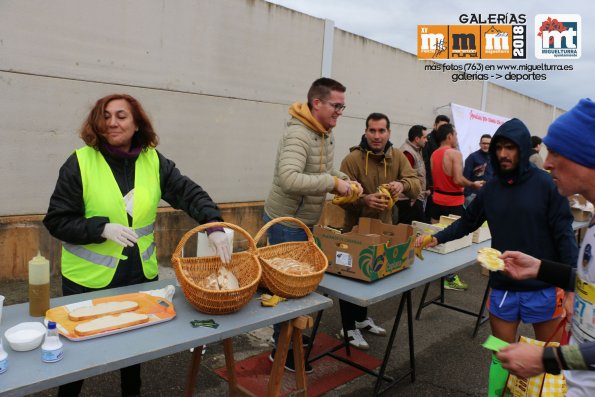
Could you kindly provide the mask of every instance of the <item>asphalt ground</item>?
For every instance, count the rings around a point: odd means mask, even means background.
[[[424,309],[420,320],[414,320],[416,379],[412,384],[408,377],[386,392],[383,396],[419,397],[424,396],[483,396],[487,394],[490,353],[480,346],[490,333],[488,323],[482,325],[476,338],[471,338],[475,317],[434,305]],[[143,384],[141,392],[143,396],[181,396],[191,357],[189,350],[143,363],[141,367]],[[213,369],[224,366],[223,349],[222,344],[209,345],[202,361],[194,396],[224,396],[229,394],[226,381],[214,373]],[[479,266],[473,265],[458,273],[462,279],[471,285],[466,292],[446,291],[446,302],[473,311],[478,311],[488,278],[482,275]],[[271,349],[269,341],[273,329],[268,327],[234,338],[235,359],[239,361]],[[112,371],[87,379],[84,384],[81,396],[120,396],[120,371]],[[402,316],[387,370],[387,375],[397,377],[407,369],[409,364],[407,338],[406,316]],[[363,375],[325,394],[325,396],[348,396],[359,397],[372,395],[375,378],[369,375]],[[398,296],[369,307],[369,315],[373,317],[376,323],[390,331],[401,296]],[[27,281],[0,280],[0,292],[6,296],[5,305],[27,302]],[[336,299],[333,307],[325,311],[319,331],[335,337],[340,329],[340,316]],[[383,357],[388,338],[364,334],[371,348],[367,353],[379,358]],[[61,296],[60,278],[56,276],[51,279],[51,297]],[[413,306],[415,311],[420,301],[423,287],[413,290]],[[32,394],[36,397],[56,396],[58,392],[56,388]],[[160,268],[160,279],[174,278],[171,268]],[[432,297],[438,293],[438,283],[434,282],[430,290]],[[532,335],[530,328],[522,326],[522,334]]]

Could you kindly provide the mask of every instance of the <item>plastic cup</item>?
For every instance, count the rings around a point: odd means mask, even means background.
[[[3,295],[0,295],[0,324],[1,322],[2,314],[2,310],[5,298]]]

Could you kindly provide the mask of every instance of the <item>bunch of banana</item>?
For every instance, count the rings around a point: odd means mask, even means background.
[[[261,305],[267,307],[273,307],[277,305],[279,303],[286,300],[287,299],[276,295],[271,295],[264,293],[263,293],[260,298],[261,302]]]
[[[424,260],[424,258],[422,252],[423,248],[424,248],[432,242],[433,238],[431,235],[425,235],[422,241],[422,242],[421,246],[415,248],[414,250],[415,254],[419,259]]]
[[[332,203],[337,205],[341,204],[345,204],[352,203],[358,200],[362,192],[360,189],[360,185],[354,182],[350,182],[351,190],[350,188],[351,194],[348,196],[343,196],[335,195],[332,201]]]
[[[387,197],[388,203],[388,209],[391,209],[395,204],[397,200],[398,196],[393,197],[390,192],[389,185],[387,184],[383,184],[378,187],[378,192],[383,194],[383,195]]]

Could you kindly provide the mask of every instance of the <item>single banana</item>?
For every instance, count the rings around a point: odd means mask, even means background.
[[[388,184],[383,184],[378,187],[378,192],[382,193],[383,195],[387,197],[388,203],[388,209],[391,209],[394,205],[397,199],[397,197],[392,197],[392,196],[388,187]]]
[[[424,248],[432,242],[433,238],[431,235],[425,235],[423,240],[421,246],[415,248],[414,250],[415,254],[419,259],[424,260],[424,258],[422,252],[423,248]]]
[[[286,300],[287,299],[276,295],[262,294],[260,298],[261,302],[261,305],[267,307],[273,307],[275,306],[279,303]]]

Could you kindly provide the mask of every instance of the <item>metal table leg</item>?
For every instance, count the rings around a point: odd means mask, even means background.
[[[402,380],[408,375],[411,375],[412,383],[415,379],[415,365],[414,348],[413,325],[413,320],[411,296],[411,290],[404,292],[401,299],[397,313],[385,352],[385,353],[375,386],[373,396],[376,396],[383,393]],[[406,302],[407,306],[407,315],[410,361],[410,369],[398,378],[391,381],[381,390],[382,382],[385,378],[385,373],[388,363],[398,328],[401,317]]]

